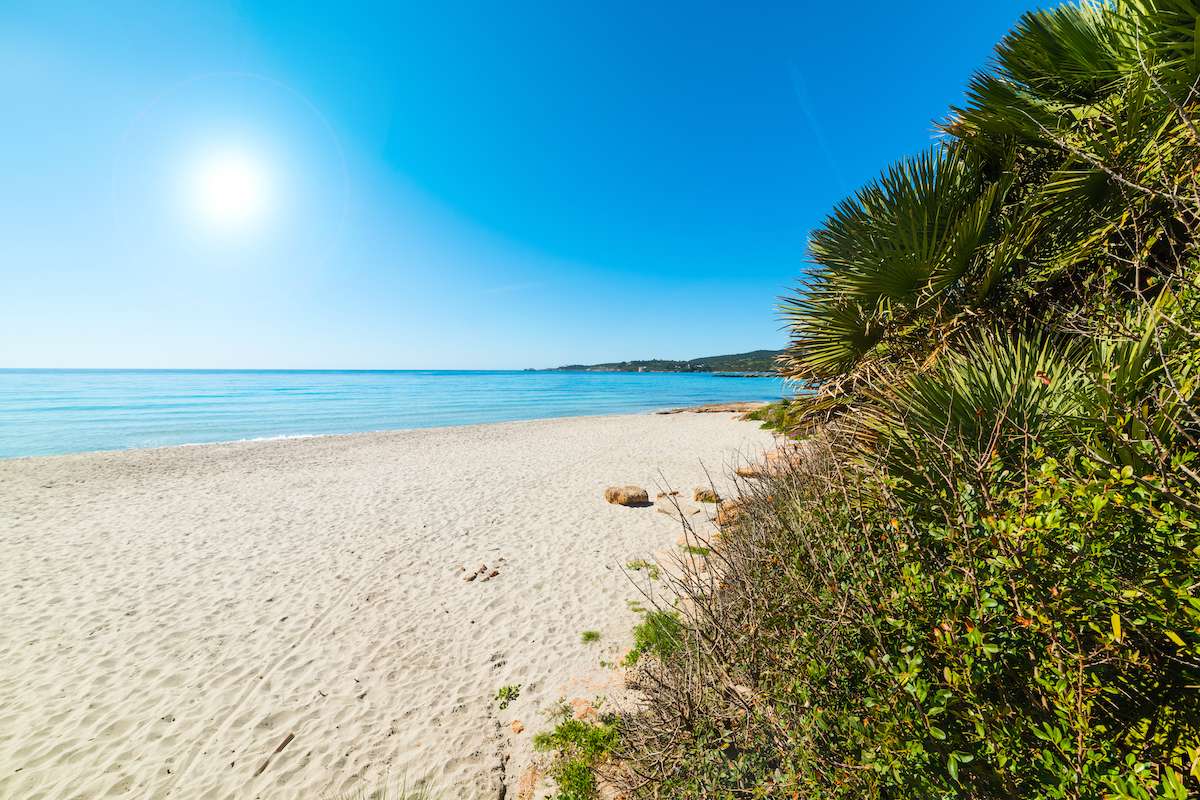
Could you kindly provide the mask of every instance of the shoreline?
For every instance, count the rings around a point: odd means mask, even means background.
[[[0,635],[0,694],[15,699],[0,714],[0,794],[47,800],[70,794],[234,798],[334,797],[404,776],[443,796],[494,797],[502,785],[512,793],[533,765],[532,735],[544,727],[544,712],[560,699],[587,701],[615,692],[613,672],[600,666],[623,657],[637,617],[625,602],[656,588],[645,572],[629,572],[626,563],[675,552],[680,522],[653,509],[608,505],[602,491],[614,483],[690,491],[712,479],[725,492],[731,464],[773,446],[772,435],[729,414],[639,414],[548,418],[472,425],[29,457],[0,461],[0,596],[13,621]],[[506,684],[523,687],[510,707],[500,710],[494,696]],[[481,565],[498,574],[487,581],[465,579]],[[597,644],[580,641],[584,629],[601,632]]]
[[[16,461],[108,455],[131,452],[166,450],[177,448],[189,448],[309,439],[382,435],[414,431],[439,431],[558,420],[591,419],[613,417],[635,417],[649,415],[670,415],[688,413],[713,413],[718,412],[739,413],[769,404],[764,401],[734,401],[682,407],[661,407],[633,412],[601,412],[594,414],[573,414],[562,416],[536,417],[488,422],[477,422],[421,427],[388,428],[349,432],[285,434],[244,438],[110,449],[71,451],[60,453],[7,456],[0,456],[0,465]]]

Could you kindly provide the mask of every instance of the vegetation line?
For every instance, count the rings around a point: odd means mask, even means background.
[[[812,267],[781,307],[791,334],[781,371],[811,391],[752,413],[795,441],[720,508],[722,531],[693,568],[660,576],[680,597],[677,607],[644,611],[628,679],[642,696],[636,710],[587,723],[565,718],[539,743],[557,754],[560,798],[595,798],[604,785],[630,798],[1185,798],[1200,795],[1200,322],[1196,235],[1200,219],[1200,10],[1193,0],[1115,0],[1075,3],[1026,15],[998,46],[993,67],[972,77],[962,106],[952,109],[933,148],[896,164],[836,207],[810,240]]]

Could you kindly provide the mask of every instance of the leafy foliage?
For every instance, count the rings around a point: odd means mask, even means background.
[[[552,730],[535,735],[533,744],[536,750],[556,753],[551,772],[558,786],[557,800],[591,800],[596,797],[598,787],[595,770],[599,762],[610,754],[619,742],[615,721],[611,718],[594,721],[573,718],[570,707],[562,704],[555,714],[556,724]]]
[[[932,151],[902,161],[838,206],[812,238],[813,269],[781,308],[793,337],[782,359],[784,375],[817,385],[815,394],[796,400],[801,422],[817,423],[863,407],[871,390],[889,385],[897,376],[924,369],[948,351],[960,350],[984,329],[1017,331],[1056,326],[1083,310],[1163,286],[1190,245],[1195,214],[1195,165],[1200,159],[1200,139],[1192,115],[1197,104],[1196,7],[1190,0],[1159,2],[1084,3],[1026,15],[998,47],[995,68],[973,77],[966,102],[943,124],[944,138]]]
[[[772,430],[783,431],[790,430],[793,426],[789,415],[790,405],[787,401],[783,400],[764,405],[745,414],[743,419],[761,422],[761,428]]]
[[[697,574],[683,641],[642,685],[648,708],[628,721],[629,759],[662,797],[754,797],[758,796],[995,798],[1184,797],[1200,788],[1200,559],[1200,483],[1190,476],[1197,449],[1179,447],[1148,471],[1112,464],[1102,454],[1120,442],[1139,450],[1123,414],[1100,417],[1075,436],[1042,408],[1037,414],[998,414],[992,440],[1005,445],[962,449],[982,428],[973,413],[934,428],[923,412],[894,420],[876,459],[862,466],[845,463],[841,442],[821,444],[828,454],[756,485],[742,499],[743,513],[711,556],[723,578],[714,594]],[[1038,347],[1029,349],[1024,370],[940,369],[963,396],[987,396],[998,384],[1025,382],[1033,396],[1101,398],[1105,374],[1084,369],[1062,385],[1046,386],[1036,375]],[[1200,336],[1169,358],[1196,363]],[[1192,417],[1182,431],[1193,437],[1200,427]]]
[[[683,628],[677,613],[668,610],[654,609],[645,612],[642,621],[634,629],[634,647],[627,655],[625,661],[626,665],[633,665],[645,654],[650,653],[662,658],[667,658],[678,649],[683,640]]]
[[[522,686],[519,684],[509,684],[501,687],[498,691],[495,698],[498,703],[499,710],[506,710],[512,702],[515,702],[520,696]]]
[[[1200,11],[1193,0],[1113,0],[1027,14],[998,47],[994,68],[975,76],[935,149],[900,163],[837,207],[811,241],[814,268],[782,309],[793,333],[784,371],[814,390],[784,408],[768,407],[758,418],[806,437],[786,467],[744,487],[736,522],[725,525],[705,567],[674,582],[684,597],[668,638],[639,626],[639,641],[667,642],[634,678],[647,699],[640,711],[621,720],[623,761],[637,796],[685,798],[1183,798],[1200,794],[1200,293],[1195,233],[1200,220],[1200,133],[1194,117],[1200,102]]]

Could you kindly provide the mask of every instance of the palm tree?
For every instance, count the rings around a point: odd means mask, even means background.
[[[816,389],[796,404],[801,427],[862,407],[898,378],[927,369],[947,353],[977,345],[982,330],[1032,336],[1045,329],[1076,330],[1097,320],[1080,318],[1104,305],[1101,299],[1136,295],[1151,300],[1184,260],[1200,204],[1195,195],[1200,139],[1192,117],[1198,102],[1197,5],[1190,0],[1140,0],[1107,4],[1088,2],[1027,14],[998,47],[994,67],[973,77],[966,102],[941,127],[943,138],[931,151],[902,161],[837,207],[811,239],[812,270],[780,309],[793,334],[781,363],[784,374]]]

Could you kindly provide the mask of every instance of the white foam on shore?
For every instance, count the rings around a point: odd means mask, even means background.
[[[43,454],[0,456],[0,462],[44,458],[72,457],[111,454],[139,451],[159,451],[179,447],[191,448],[301,439],[320,439],[393,434],[414,431],[434,431],[495,426],[572,419],[637,416],[687,410],[671,406],[631,412],[598,412],[594,414],[535,417],[484,422],[471,422],[432,426],[371,429],[357,431],[313,433],[278,434],[209,441],[183,442],[167,444],[136,445],[114,449],[86,450]]]
[[[186,442],[173,445],[164,445],[147,448],[127,448],[128,450],[147,449],[161,449],[169,447],[202,447],[216,445],[238,444],[252,442],[265,442],[285,440],[318,438],[324,436],[353,435],[355,434],[280,434],[275,435],[226,440],[221,440],[209,442]],[[385,431],[369,431],[366,433],[380,433]]]

